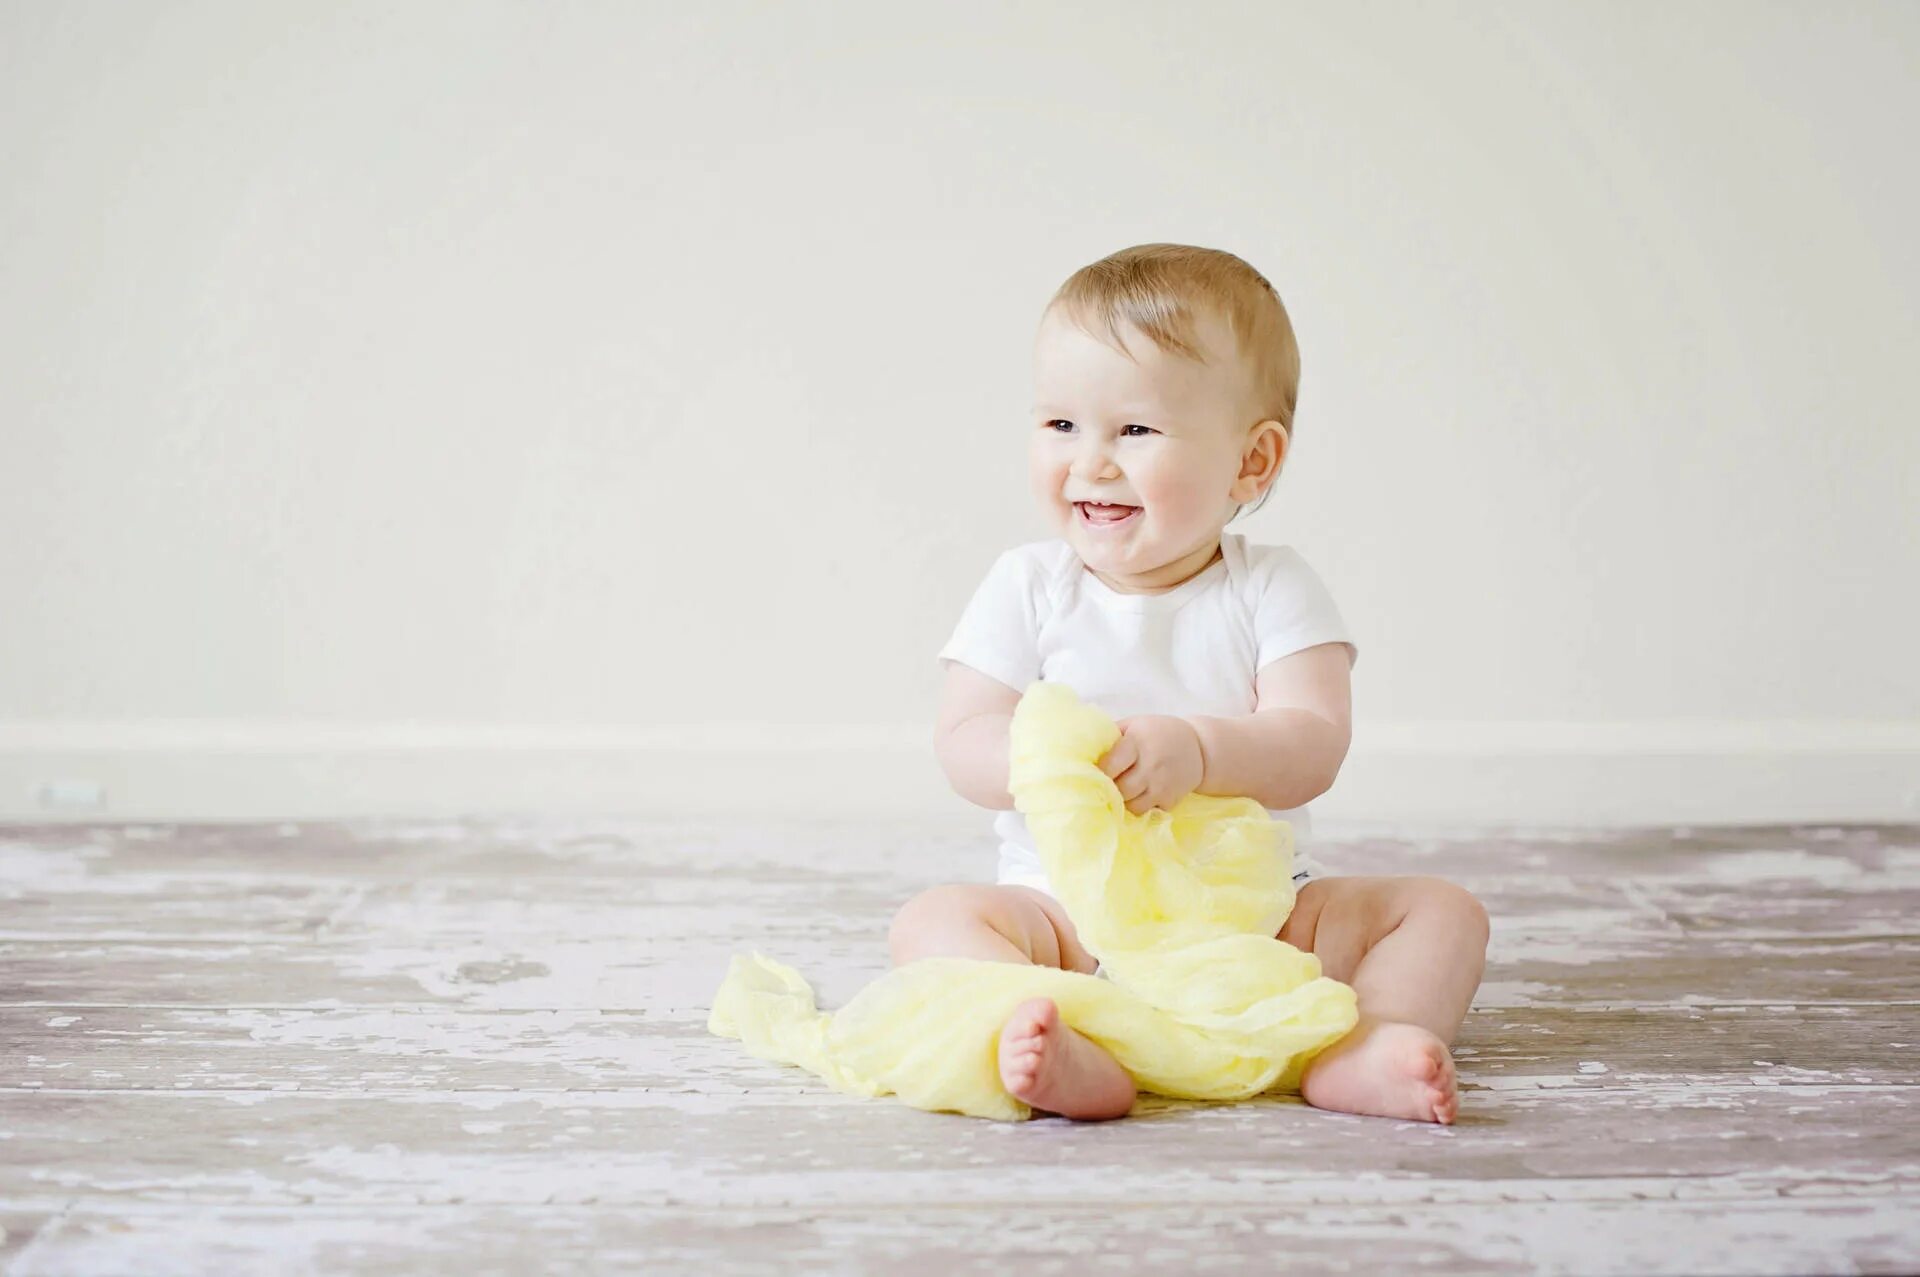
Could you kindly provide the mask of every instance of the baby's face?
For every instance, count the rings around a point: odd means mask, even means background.
[[[1238,478],[1257,413],[1252,413],[1229,329],[1214,316],[1202,316],[1199,335],[1209,360],[1205,366],[1159,349],[1145,334],[1129,327],[1121,333],[1137,364],[1051,310],[1043,319],[1036,341],[1036,392],[1031,425],[1030,480],[1042,510],[1087,566],[1112,583],[1147,589],[1168,587],[1205,565],[1236,505],[1257,496],[1259,483]],[[1092,500],[1137,508],[1120,522],[1103,523],[1082,504]]]

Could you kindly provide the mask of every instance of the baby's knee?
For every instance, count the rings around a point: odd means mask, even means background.
[[[1444,917],[1450,930],[1466,941],[1476,944],[1484,952],[1490,936],[1490,919],[1485,906],[1473,893],[1456,883],[1435,877],[1420,879],[1419,900],[1421,908]]]
[[[889,949],[896,965],[937,950],[941,937],[956,927],[963,927],[983,914],[989,906],[980,884],[941,884],[927,889],[910,898],[893,916],[888,932]]]

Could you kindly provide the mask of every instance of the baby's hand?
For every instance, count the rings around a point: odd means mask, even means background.
[[[1197,788],[1204,776],[1204,760],[1199,736],[1192,723],[1183,718],[1159,715],[1142,715],[1116,720],[1123,734],[1098,763],[1102,771],[1114,779],[1128,811],[1139,816],[1152,807],[1170,808]]]

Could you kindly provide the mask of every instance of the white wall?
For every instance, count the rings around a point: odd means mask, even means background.
[[[1304,347],[1298,447],[1275,497],[1234,530],[1303,549],[1361,633],[1355,754],[1319,810],[1330,819],[1639,820],[1914,818],[1920,811],[1920,391],[1915,390],[1920,6],[1088,4],[76,4],[9,1],[0,18],[0,815],[108,815],[241,815],[742,806],[980,814],[947,792],[929,748],[939,645],[996,550],[1045,533],[1023,486],[1029,342],[1040,305],[1070,270],[1124,244],[1168,238],[1240,252],[1279,285]]]

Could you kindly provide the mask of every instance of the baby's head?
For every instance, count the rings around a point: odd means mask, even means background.
[[[1290,444],[1300,369],[1298,349],[1287,312],[1269,281],[1242,259],[1224,251],[1174,244],[1147,244],[1121,250],[1076,271],[1057,291],[1043,314],[1035,346],[1035,401],[1029,476],[1042,509],[1091,569],[1112,585],[1143,592],[1168,588],[1209,564],[1224,526],[1251,503],[1257,508],[1271,490]],[[1090,501],[1135,507],[1135,512],[1109,527],[1095,522],[1080,504]]]

